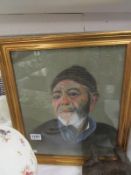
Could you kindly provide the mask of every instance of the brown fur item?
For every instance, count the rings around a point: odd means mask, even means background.
[[[95,158],[93,155],[93,158],[88,161],[83,167],[82,172],[83,170],[82,174],[85,175],[131,175],[131,164],[126,156],[126,155],[121,149],[117,148],[115,151],[116,155],[118,158],[117,160],[98,160],[95,154]]]

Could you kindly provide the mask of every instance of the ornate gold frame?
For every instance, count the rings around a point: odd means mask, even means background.
[[[119,32],[97,33],[89,33],[67,34],[50,35],[36,36],[26,36],[6,37],[0,38],[0,46],[2,56],[1,57],[2,70],[6,91],[9,106],[13,124],[13,126],[17,129],[22,133],[25,134],[25,130],[20,107],[15,77],[14,71],[12,66],[11,55],[10,53],[13,51],[31,51],[36,50],[49,49],[76,48],[94,46],[92,47],[99,46],[109,46],[126,45],[126,55],[124,69],[124,77],[123,81],[121,101],[120,114],[120,118],[118,132],[118,137],[117,142],[119,146],[126,150],[128,136],[131,125],[131,106],[130,108],[131,100],[131,43],[131,31],[125,31],[123,32]],[[38,161],[40,163],[44,163],[67,164],[75,164],[79,165],[84,163],[89,157],[77,156],[59,156],[41,155],[37,155]]]

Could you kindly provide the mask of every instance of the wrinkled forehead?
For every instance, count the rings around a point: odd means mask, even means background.
[[[81,84],[75,81],[71,80],[70,80],[66,79],[68,80],[63,80],[56,84],[57,85],[53,88],[53,92],[62,90],[75,89],[83,89],[87,90],[88,89],[87,86]]]

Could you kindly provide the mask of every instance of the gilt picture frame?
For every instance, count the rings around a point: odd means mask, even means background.
[[[38,159],[38,163],[64,164],[77,165],[81,165],[91,157],[90,150],[94,147],[95,143],[110,135],[110,130],[106,136],[102,134],[98,137],[99,130],[97,129],[100,122],[100,126],[110,126],[115,129],[116,133],[113,136],[115,145],[120,146],[124,151],[126,149],[129,131],[131,124],[131,111],[130,107],[131,101],[131,50],[131,32],[129,31],[122,32],[90,33],[65,34],[33,36],[21,36],[1,38],[0,40],[1,50],[1,55],[2,73],[13,126],[21,132],[29,141]],[[96,97],[90,87],[91,84],[87,85],[84,81],[88,79],[86,75],[83,81],[83,77],[79,75],[83,68],[90,73],[96,82],[97,90],[97,97],[99,96],[98,100],[95,101],[95,107],[93,111],[89,109],[89,117],[93,121],[95,121],[94,130],[96,129],[95,134],[89,150],[88,146],[89,142],[85,145],[86,139],[83,133],[79,140],[82,141],[72,141],[74,135],[70,138],[71,143],[69,144],[67,138],[61,138],[61,131],[56,124],[58,117],[52,106],[53,100],[61,96],[62,93],[67,93],[67,91],[63,91],[56,95],[53,95],[54,89],[60,82],[58,81],[51,90],[52,82],[54,82],[59,76],[61,80],[69,80],[79,85],[86,87],[89,91],[91,90],[91,96]],[[105,152],[101,153],[101,148],[97,149],[100,158],[113,159],[115,158],[111,150],[114,145],[107,145],[103,142]],[[72,71],[72,67],[77,67],[76,76],[72,72],[72,76],[67,76],[68,69]],[[61,79],[61,72],[65,72],[64,79]],[[75,102],[71,99],[72,106],[75,106]],[[67,83],[63,85],[64,88],[69,86]],[[78,81],[78,77],[82,79],[81,81]],[[89,122],[88,128],[92,125]],[[100,133],[108,130],[101,130]],[[95,137],[98,141],[93,141]],[[75,144],[80,146],[71,146]],[[76,100],[76,104],[80,102]],[[39,131],[41,127],[43,131]],[[71,133],[75,133],[71,129]],[[87,128],[83,130],[85,132]],[[75,135],[77,132],[76,128]]]

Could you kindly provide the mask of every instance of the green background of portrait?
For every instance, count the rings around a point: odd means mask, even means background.
[[[18,90],[19,97],[24,123],[27,133],[30,132],[39,125],[46,121],[51,119],[55,117],[52,109],[51,102],[51,95],[50,86],[53,80],[58,73],[67,68],[73,65],[77,65],[84,66],[96,79],[100,96],[94,111],[90,115],[97,121],[103,122],[113,126],[117,128],[119,119],[119,115],[121,92],[122,86],[124,62],[125,54],[125,46],[112,46],[86,47],[78,48],[58,49],[42,50],[36,51],[12,52],[12,59],[16,78],[16,82]]]

